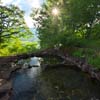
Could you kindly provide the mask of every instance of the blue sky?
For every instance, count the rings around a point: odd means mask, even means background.
[[[24,17],[25,21],[28,26],[28,27],[32,28],[33,27],[33,23],[31,17],[29,16],[31,12],[31,9],[34,8],[40,8],[43,2],[43,0],[2,0],[0,1],[4,4],[3,5],[15,4],[14,5],[18,6],[21,10],[25,11],[25,13]]]

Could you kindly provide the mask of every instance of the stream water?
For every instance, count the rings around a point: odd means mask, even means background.
[[[44,71],[41,70],[41,67],[33,67],[29,69],[26,69],[20,70],[16,72],[12,75],[13,91],[13,96],[12,94],[11,100],[100,100],[100,83],[96,81],[91,80],[88,76],[80,71],[76,71],[71,69],[66,69],[68,68],[62,66],[58,68],[47,69]]]

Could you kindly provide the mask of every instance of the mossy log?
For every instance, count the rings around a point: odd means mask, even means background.
[[[21,59],[26,59],[32,57],[55,57],[59,59],[62,59],[63,64],[62,62],[63,66],[64,65],[69,62],[74,65],[82,71],[88,73],[91,77],[92,78],[96,79],[100,81],[100,71],[96,69],[94,69],[92,65],[89,65],[85,59],[83,59],[75,57],[70,56],[67,52],[65,53],[64,51],[64,54],[61,50],[53,48],[54,49],[46,49],[42,51],[37,52],[28,54],[24,54],[12,56],[6,57],[0,57],[0,66],[2,66],[8,63],[15,62]],[[71,66],[70,68],[72,68]]]

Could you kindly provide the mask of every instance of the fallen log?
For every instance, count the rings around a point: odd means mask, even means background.
[[[62,50],[54,49],[49,49],[47,50],[48,49],[34,53],[26,54],[24,54],[14,56],[4,57],[0,57],[0,65],[5,65],[3,64],[8,63],[15,62],[21,59],[26,59],[32,57],[55,57],[63,60],[64,63],[62,64],[65,65],[63,64],[69,62],[77,67],[82,71],[88,73],[91,77],[92,78],[96,79],[100,81],[100,71],[93,68],[93,66],[89,65],[86,61],[86,60],[74,57],[71,56],[64,52],[64,53],[60,51]]]
[[[26,59],[32,57],[55,57],[61,59],[61,57],[60,57],[56,54],[52,54],[51,52],[49,53],[45,52],[47,53],[43,52],[41,52],[37,53],[25,54],[13,56],[10,56],[0,57],[0,65],[4,65],[8,63],[8,64],[12,62],[16,62],[21,59]]]

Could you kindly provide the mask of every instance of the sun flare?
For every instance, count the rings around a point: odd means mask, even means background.
[[[52,10],[52,14],[56,16],[59,14],[59,10],[57,8],[53,8]]]

